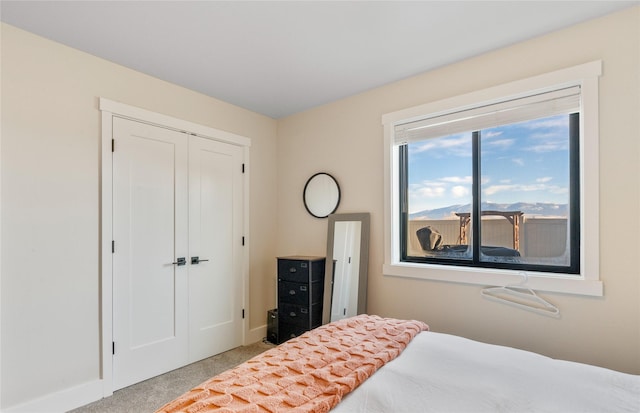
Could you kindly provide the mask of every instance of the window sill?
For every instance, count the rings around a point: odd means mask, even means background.
[[[523,282],[523,271],[460,267],[428,264],[403,263],[383,264],[383,275],[391,276],[448,282],[488,286],[514,285]],[[603,283],[598,280],[588,280],[581,276],[544,273],[537,275],[533,273],[527,273],[528,279],[526,286],[534,290],[590,296],[603,296]]]

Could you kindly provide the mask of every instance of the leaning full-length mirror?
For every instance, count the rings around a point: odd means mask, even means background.
[[[368,270],[369,228],[370,217],[368,213],[351,213],[349,214],[335,214],[329,215],[327,239],[327,257],[325,275],[325,292],[323,306],[323,324],[364,313],[366,309],[367,278]]]

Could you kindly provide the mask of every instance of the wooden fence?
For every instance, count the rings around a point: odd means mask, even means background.
[[[563,255],[567,245],[567,220],[560,218],[529,218],[525,216],[520,226],[520,254],[524,257],[555,257]],[[424,255],[415,232],[422,227],[430,226],[438,231],[443,237],[443,244],[459,245],[460,223],[458,219],[450,219],[446,220],[413,220],[409,222],[409,236],[408,251],[409,255],[419,256]],[[513,248],[513,227],[507,219],[500,217],[496,218],[482,218],[482,245]]]

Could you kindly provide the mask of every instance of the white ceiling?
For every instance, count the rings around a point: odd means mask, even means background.
[[[628,7],[640,4],[640,0],[629,1],[338,1],[13,1],[1,0],[0,18],[4,22],[133,69],[274,118],[279,118],[398,80]]]

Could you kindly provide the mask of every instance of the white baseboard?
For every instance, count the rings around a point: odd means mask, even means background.
[[[104,381],[99,379],[43,396],[33,400],[6,408],[1,410],[0,413],[61,413],[69,411],[101,399],[104,397]],[[245,341],[244,345],[252,344],[261,341],[266,337],[268,326],[264,325],[248,331],[245,337]]]
[[[3,408],[2,413],[47,413],[66,412],[93,402],[103,398],[103,381],[98,379],[87,383],[46,395],[30,401],[4,409]]]
[[[268,326],[264,325],[253,329],[250,329],[245,337],[244,345],[252,344],[263,340],[267,335],[267,327]]]

